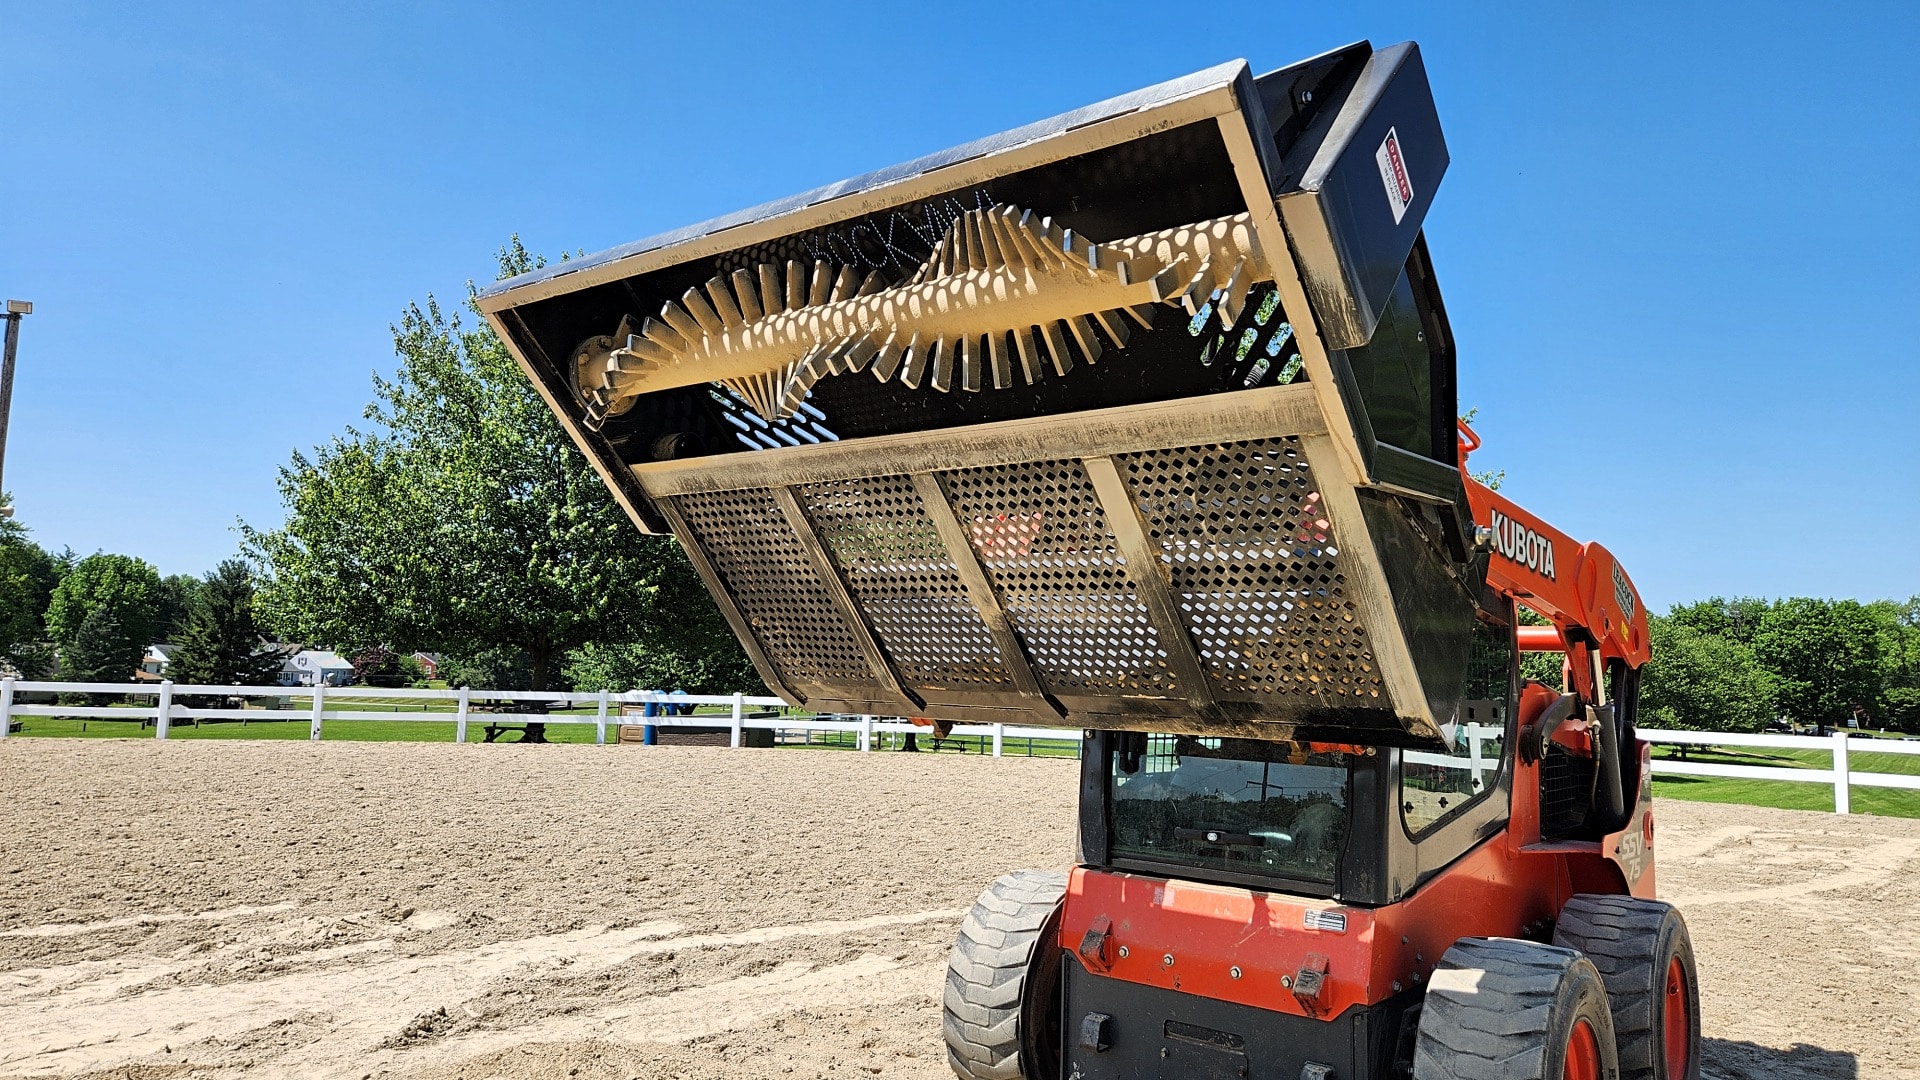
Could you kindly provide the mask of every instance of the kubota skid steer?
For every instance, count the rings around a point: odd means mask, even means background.
[[[952,1066],[964,1078],[1250,1077],[1313,1080],[1698,1077],[1698,996],[1692,953],[1680,914],[1654,900],[1648,747],[1633,735],[1647,625],[1636,590],[1605,548],[1575,542],[1467,476],[1473,434],[1457,423],[1454,346],[1420,227],[1449,160],[1417,47],[1358,44],[1257,77],[1238,61],[878,173],[503,282],[480,295],[481,309],[638,526],[677,536],[771,689],[819,710],[1047,725],[1083,730],[1079,865],[1068,874],[1014,873],[991,886],[965,921],[951,956],[944,1021]],[[1566,654],[1564,686],[1522,685],[1516,658],[1526,648]],[[1518,604],[1548,621],[1520,626]]]

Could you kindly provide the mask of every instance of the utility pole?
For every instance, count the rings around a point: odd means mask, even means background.
[[[10,299],[6,301],[4,351],[0,356],[0,495],[4,494],[4,464],[17,345],[22,317],[32,312],[32,304],[28,301]],[[12,518],[13,510],[11,505],[0,505],[0,518]]]

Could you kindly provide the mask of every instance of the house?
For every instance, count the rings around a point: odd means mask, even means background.
[[[139,667],[134,676],[134,681],[151,683],[163,681],[166,677],[166,668],[170,664],[176,645],[156,643],[148,646],[145,651]]]
[[[411,654],[413,659],[419,664],[426,678],[434,679],[439,677],[439,665],[442,658],[439,654],[418,651]]]
[[[352,681],[353,668],[350,662],[330,650],[306,649],[295,653],[286,660],[280,672],[279,683],[286,686],[310,686],[314,685],[343,686]]]

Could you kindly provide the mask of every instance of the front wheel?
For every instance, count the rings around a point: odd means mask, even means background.
[[[1626,896],[1581,894],[1572,898],[1564,907],[1556,925],[1553,944],[1578,950],[1592,961],[1606,985],[1614,1018],[1623,1080],[1700,1080],[1700,1006],[1695,960],[1684,918],[1671,904]]]
[[[1002,876],[983,892],[963,921],[951,952],[943,999],[943,1029],[951,1067],[960,1080],[1059,1080],[1061,1047],[1060,1006],[1061,954],[1056,941],[1067,881],[1064,873],[1024,870]]]
[[[1462,938],[1446,952],[1429,981],[1417,1032],[1413,1075],[1416,1080],[1620,1080],[1613,1025],[1604,984],[1592,963],[1573,950],[1511,939]]]

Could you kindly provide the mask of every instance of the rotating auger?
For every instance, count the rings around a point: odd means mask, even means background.
[[[1107,342],[1125,349],[1131,320],[1150,329],[1156,304],[1180,304],[1192,316],[1211,301],[1223,327],[1232,329],[1254,284],[1272,279],[1246,213],[1108,242],[1095,242],[1027,208],[996,205],[962,213],[913,276],[891,287],[879,270],[862,277],[854,267],[824,261],[758,264],[687,290],[636,329],[625,319],[615,335],[591,339],[574,353],[574,379],[590,427],[624,411],[638,394],[711,381],[727,387],[767,420],[790,418],[815,384],[828,376],[868,370],[877,379],[944,392],[1009,388],[1042,380],[1048,360],[1057,376],[1073,369],[1075,353],[1096,364]]]

